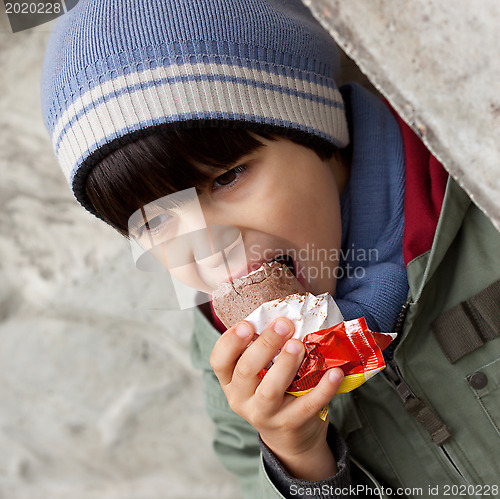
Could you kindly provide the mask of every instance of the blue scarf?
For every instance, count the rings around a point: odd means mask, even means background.
[[[402,305],[406,300],[408,292],[408,282],[403,257],[405,167],[403,143],[398,123],[386,105],[363,88],[355,84],[343,86],[341,90],[346,104],[351,134],[352,157],[350,177],[341,197],[342,245],[338,280],[335,299],[346,321],[363,316],[372,331],[391,332]]]

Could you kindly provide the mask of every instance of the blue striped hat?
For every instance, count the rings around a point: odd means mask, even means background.
[[[342,99],[335,83],[339,56],[334,42],[315,20],[300,0],[80,0],[76,6],[58,20],[47,47],[42,80],[42,100],[44,117],[56,156],[77,198],[84,207],[95,212],[84,191],[88,173],[105,155],[161,126],[177,128],[206,126],[243,127],[256,131],[265,131],[312,142],[329,147],[345,147],[348,143],[348,132]]]

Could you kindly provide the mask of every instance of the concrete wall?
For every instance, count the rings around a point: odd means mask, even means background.
[[[496,0],[457,0],[450,2],[431,0],[304,0],[341,47],[352,57],[369,79],[419,135],[430,149],[482,210],[486,212],[500,231],[500,94],[498,90],[500,85],[500,3]]]
[[[234,477],[224,470],[213,455],[211,444],[213,426],[203,408],[200,373],[191,368],[188,348],[192,314],[170,311],[168,278],[135,270],[128,244],[112,230],[80,208],[72,196],[57,165],[41,117],[39,85],[42,60],[50,26],[12,34],[3,17],[0,32],[0,499],[190,499],[198,497],[234,499],[240,496]]]

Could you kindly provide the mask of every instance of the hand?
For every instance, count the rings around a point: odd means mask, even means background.
[[[328,404],[337,391],[343,376],[342,370],[338,368],[328,371],[314,389],[298,398],[284,392],[295,376],[305,353],[303,343],[299,340],[290,338],[293,334],[293,323],[285,318],[278,318],[257,337],[250,323],[243,321],[229,329],[218,340],[211,354],[210,362],[233,411],[249,422],[259,433],[263,441],[277,457],[293,477],[316,481],[325,479],[337,473],[337,465],[326,440],[328,421],[322,421],[318,416],[319,411]],[[278,357],[261,382],[257,374],[269,364],[279,351]]]

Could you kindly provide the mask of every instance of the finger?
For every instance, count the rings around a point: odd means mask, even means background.
[[[255,393],[256,397],[261,401],[262,412],[270,413],[274,412],[279,408],[283,402],[285,391],[293,380],[297,372],[304,357],[305,351],[303,343],[299,340],[290,338],[287,342],[275,362],[266,374],[264,378],[259,385]]]
[[[298,425],[304,423],[311,418],[316,416],[324,407],[328,405],[331,400],[337,392],[344,375],[342,369],[338,368],[334,368],[326,372],[318,384],[311,391],[300,397],[292,404],[290,404],[288,410],[293,411],[294,415],[290,415]]]
[[[243,352],[250,342],[254,335],[254,328],[249,322],[243,321],[238,323],[223,333],[216,343],[212,351],[210,358],[210,364],[220,383],[224,386],[231,382],[234,370],[237,362]]]
[[[272,323],[270,327],[266,328],[260,335],[245,351],[237,362],[234,371],[232,382],[238,389],[245,390],[246,395],[254,393],[260,382],[260,378],[257,375],[261,370],[268,366],[271,361],[279,352],[286,341],[293,333],[293,324],[289,319],[283,318],[278,318]]]

